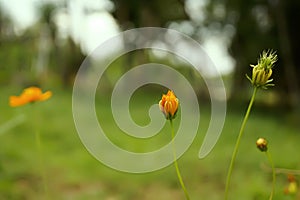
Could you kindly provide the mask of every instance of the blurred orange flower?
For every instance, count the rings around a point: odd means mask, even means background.
[[[178,109],[179,103],[179,101],[173,92],[173,91],[170,90],[166,93],[168,94],[163,94],[162,98],[159,103],[159,107],[160,109],[168,120],[171,119],[175,118]]]
[[[29,87],[25,89],[24,89],[20,96],[10,96],[9,100],[9,104],[11,107],[15,107],[24,105],[28,103],[32,103],[38,101],[43,101],[48,99],[52,96],[52,92],[50,91],[48,91],[44,93],[42,93],[41,89],[37,87]]]
[[[298,186],[297,181],[294,175],[292,174],[288,174],[287,178],[289,183],[285,189],[284,188],[284,193],[287,194],[288,194],[292,195],[297,193],[298,191]]]

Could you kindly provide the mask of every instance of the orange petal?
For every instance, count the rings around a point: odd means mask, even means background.
[[[26,99],[20,97],[14,96],[10,96],[9,103],[9,104],[11,107],[15,107],[24,105],[28,103],[28,101],[26,101]]]
[[[50,91],[48,91],[42,94],[41,95],[39,99],[41,101],[47,100],[48,99],[52,96],[52,92]]]

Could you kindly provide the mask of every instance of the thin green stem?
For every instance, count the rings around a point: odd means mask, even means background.
[[[232,155],[230,164],[229,169],[227,175],[225,191],[225,198],[223,199],[227,200],[228,199],[228,195],[229,187],[231,179],[232,172],[236,158],[240,143],[242,136],[244,132],[245,126],[247,121],[253,104],[256,96],[257,90],[259,88],[255,87],[254,88],[253,93],[250,101],[245,115],[239,132],[238,138],[237,138],[233,153]]]
[[[43,186],[45,194],[47,195],[48,191],[47,180],[42,159],[42,146],[39,132],[37,129],[35,132],[36,147],[37,145],[39,167],[43,182]]]
[[[39,129],[38,130],[37,124],[38,126],[37,116],[35,108],[31,108],[33,109],[33,112],[32,112],[34,116],[33,117],[35,133],[35,140],[37,149],[38,157],[38,168],[39,168],[42,179],[44,192],[45,192],[46,199],[48,199],[48,190],[47,179],[44,165],[42,157],[42,146]],[[35,107],[35,105],[32,105],[32,107]]]
[[[272,189],[269,200],[272,200],[273,198],[273,197],[275,190],[276,178],[276,174],[274,165],[271,154],[270,155],[269,151],[266,151],[266,155],[271,166],[272,170],[272,180],[273,178],[272,183]]]
[[[275,172],[275,173],[279,174],[280,173],[285,174],[289,174],[300,175],[300,170],[294,169],[279,168],[274,168]]]
[[[188,200],[190,200],[190,198],[183,181],[178,165],[177,161],[176,150],[174,142],[174,129],[172,119],[170,119],[171,130],[172,140],[172,147],[174,159],[174,164],[175,166],[178,179],[183,190],[186,198]]]

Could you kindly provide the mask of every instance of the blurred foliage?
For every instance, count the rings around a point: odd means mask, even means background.
[[[277,99],[280,99],[279,103],[284,106],[297,107],[300,100],[300,95],[299,91],[300,81],[297,76],[300,72],[297,62],[299,55],[300,40],[298,36],[300,31],[300,26],[297,25],[299,17],[300,1],[296,0],[251,0],[247,1],[233,0],[213,0],[202,2],[204,9],[200,6],[193,9],[204,15],[203,19],[199,20],[193,17],[193,13],[187,13],[185,5],[193,1],[169,0],[163,1],[115,0],[111,0],[115,5],[113,15],[123,30],[131,28],[147,26],[159,26],[166,27],[173,21],[190,21],[196,32],[206,29],[213,34],[217,32],[220,36],[227,33],[228,31],[233,32],[228,51],[233,56],[236,61],[236,65],[233,84],[233,96],[241,100],[241,94],[249,88],[249,84],[245,78],[245,74],[251,74],[251,69],[248,64],[256,64],[258,55],[265,49],[276,49],[280,59],[275,68],[274,76],[277,94]],[[284,95],[287,98],[279,98]],[[243,94],[248,96],[248,93]]]
[[[197,2],[205,6],[194,6],[192,12],[188,5],[197,1],[189,0],[167,0],[163,1],[155,0],[110,0],[115,6],[110,11],[122,30],[138,27],[156,26],[161,27],[168,27],[175,21],[178,25],[182,22],[193,28],[188,34],[198,40],[202,40],[203,35],[199,34],[205,30],[220,37],[230,32],[228,50],[236,62],[232,91],[233,97],[239,100],[244,96],[248,95],[249,84],[245,78],[245,74],[251,74],[251,69],[248,64],[255,64],[258,56],[262,50],[271,48],[278,51],[279,60],[274,70],[274,81],[275,85],[272,103],[295,108],[300,100],[300,94],[299,89],[300,81],[297,77],[300,71],[297,60],[300,50],[300,41],[298,37],[300,30],[298,24],[300,5],[300,0],[251,0],[247,1],[231,0],[214,0]],[[71,36],[63,39],[58,37],[58,28],[54,21],[56,12],[63,10],[68,14],[69,1],[59,4],[40,3],[37,8],[39,15],[39,21],[24,32],[16,34],[13,23],[0,7],[0,51],[1,65],[0,84],[16,83],[26,85],[34,83],[38,84],[47,81],[58,82],[64,85],[70,85],[85,56],[82,52],[80,47]],[[133,66],[148,62],[151,56],[147,53],[140,51],[123,60],[118,71],[123,73]],[[201,13],[203,17],[199,19],[193,15]],[[97,10],[93,12],[103,12],[103,10]],[[167,57],[163,62],[169,62]],[[188,77],[193,81],[194,77]],[[188,75],[194,72],[187,72]]]
[[[179,200],[184,198],[177,182],[175,171],[172,165],[165,168],[151,173],[141,174],[132,174],[119,172],[102,164],[85,149],[76,132],[72,115],[71,99],[73,91],[67,90],[54,89],[55,98],[36,105],[41,136],[46,173],[48,178],[50,199],[65,200],[96,199],[151,200],[156,199]],[[268,138],[276,166],[299,169],[300,165],[296,152],[300,149],[298,142],[300,140],[299,129],[290,125],[284,116],[272,113],[262,112],[255,109],[253,114],[257,116],[249,119],[247,130],[250,134],[245,134],[233,181],[234,188],[231,192],[231,200],[250,199],[267,199],[271,188],[270,183],[270,174],[268,170],[265,157],[257,150],[255,143],[257,138],[263,136]],[[31,119],[32,107],[28,105],[14,110],[7,105],[7,98],[0,98],[0,107],[1,111],[0,120],[1,125],[11,118],[21,114],[25,115],[25,121],[1,135],[0,168],[0,199],[18,200],[25,199],[36,200],[45,199],[41,182],[34,135],[32,128],[35,122]],[[239,128],[241,121],[241,114],[240,109],[236,112],[230,107],[227,114],[227,119],[220,139],[211,154],[202,160],[198,160],[198,153],[209,124],[211,115],[209,107],[201,106],[201,120],[197,135],[193,143],[186,153],[179,160],[183,175],[188,184],[192,199],[223,199],[224,183],[226,176],[226,168],[236,136],[235,131]],[[108,137],[119,146],[138,152],[145,152],[170,142],[168,123],[161,132],[146,140],[133,138],[124,133],[116,125],[109,105],[111,101],[103,99],[103,94],[99,92],[96,96],[95,106],[98,117]],[[148,93],[148,88],[141,88],[135,95],[131,104],[132,116],[140,125],[149,123],[148,108],[161,97],[159,93],[153,95]],[[292,199],[288,196],[284,195],[283,190],[287,183],[285,174],[278,174],[276,198],[283,200]],[[1,87],[2,96],[7,97],[17,91],[17,87]]]
[[[297,76],[300,72],[299,64],[298,63],[300,40],[298,36],[300,33],[300,28],[297,24],[299,20],[300,1],[296,0],[255,0],[245,1],[231,0],[227,1],[223,0],[212,0],[207,4],[206,11],[206,25],[214,23],[219,23],[219,29],[223,30],[229,25],[235,27],[235,33],[229,47],[229,51],[236,61],[236,67],[233,86],[233,91],[241,91],[248,87],[248,83],[244,80],[244,75],[250,73],[249,63],[255,64],[259,52],[265,49],[272,49],[277,50],[279,61],[274,69],[274,81],[276,85],[275,89],[279,96],[286,97],[280,99],[280,103],[292,107],[297,107],[300,100],[300,95],[299,91],[300,81]],[[220,10],[224,12],[224,16],[220,17]],[[238,92],[236,95],[240,95]]]
[[[26,34],[20,37],[10,38],[6,38],[1,40],[0,51],[1,51],[0,56],[1,62],[0,84],[7,84],[12,81],[18,84],[26,81],[22,80],[27,76],[30,76],[30,73],[27,72],[31,71],[30,65],[32,67],[32,59],[35,55],[35,51],[34,47],[30,38]]]
[[[112,0],[115,4],[114,15],[122,29],[145,26],[160,26],[167,27],[171,21],[190,20],[198,30],[206,27],[222,32],[228,27],[234,27],[235,32],[229,50],[237,61],[235,76],[235,94],[240,95],[249,85],[244,75],[250,72],[249,63],[255,63],[259,52],[266,48],[273,48],[278,50],[280,60],[274,71],[276,88],[280,94],[279,101],[294,107],[297,97],[297,89],[300,80],[296,77],[299,73],[299,68],[296,60],[299,53],[299,29],[298,22],[299,0],[276,1],[256,0],[243,1],[237,0],[211,0],[205,7],[205,19],[202,23],[192,20],[185,9],[185,2],[178,0]],[[75,129],[71,114],[71,90],[53,89],[56,97],[41,106],[39,110],[41,116],[40,123],[46,158],[47,174],[51,180],[49,187],[53,199],[152,199],[160,198],[165,199],[174,199],[182,197],[178,191],[173,167],[168,167],[156,172],[140,175],[131,175],[114,171],[102,165],[83,148]],[[84,58],[80,46],[70,37],[63,40],[57,37],[57,27],[54,26],[53,17],[57,7],[49,4],[40,7],[40,20],[24,32],[16,34],[10,18],[0,9],[0,86],[4,97],[11,95],[21,86],[36,84],[56,84],[71,85],[76,72]],[[271,113],[259,110],[257,117],[249,119],[249,134],[246,136],[244,146],[241,150],[241,155],[234,182],[237,187],[232,194],[234,198],[247,197],[253,199],[266,198],[269,191],[269,174],[263,172],[260,165],[265,160],[257,156],[257,150],[254,143],[248,143],[263,134],[272,142],[276,165],[291,168],[299,168],[299,162],[294,155],[297,151],[299,138],[299,114],[283,116],[281,112]],[[228,161],[235,136],[232,132],[240,126],[241,110],[234,112],[232,107],[236,104],[231,104],[228,111],[224,132],[211,156],[200,162],[196,159],[202,139],[211,116],[207,108],[202,109],[199,133],[195,141],[180,161],[194,197],[201,197],[205,199],[222,198],[226,170],[224,166]],[[35,155],[37,150],[33,147],[32,122],[28,116],[27,122],[10,130],[8,134],[2,135],[2,145],[0,169],[0,199],[42,199],[40,192],[40,183]],[[190,67],[176,66],[169,60],[159,60],[146,51],[132,52],[133,58],[128,60],[121,57],[115,61],[106,73],[103,81],[107,83],[107,87],[113,85],[122,74],[133,63],[138,64],[150,62],[157,62],[176,67],[185,76],[189,78],[196,90],[203,87],[199,83],[199,78]],[[98,115],[101,111],[106,121],[106,126],[111,136],[123,134],[120,129],[114,128],[109,105],[101,102],[103,94],[98,91],[96,105]],[[134,117],[146,124],[148,115],[140,112],[145,110],[145,103],[154,98],[146,88],[134,102],[135,110]],[[29,107],[16,111],[8,107],[7,98],[1,98],[0,103],[2,115],[0,117],[2,124],[9,118],[21,113],[30,113]],[[148,147],[136,141],[120,140],[116,137],[115,140],[134,149],[143,150]],[[280,192],[286,183],[285,178],[279,177],[277,196],[281,199],[289,199]],[[270,99],[275,99],[274,93],[269,92]],[[241,177],[246,177],[248,181],[241,181]],[[13,83],[19,87],[6,86]],[[43,70],[39,71],[37,66],[41,66]],[[43,47],[41,41],[46,42]],[[41,64],[36,64],[41,59]]]
[[[130,29],[128,28],[145,27],[154,26],[161,27],[165,27],[168,22],[173,21],[187,19],[189,18],[185,11],[184,6],[184,1],[180,0],[163,0],[165,1],[157,0],[110,0],[114,3],[115,7],[112,13],[116,19],[123,30]]]
[[[54,15],[58,7],[56,4],[46,3],[38,6],[39,19],[37,23],[27,28],[24,32],[17,34],[14,30],[14,25],[6,14],[0,9],[0,58],[2,62],[1,67],[0,80],[0,84],[14,84],[24,86],[36,84],[46,84],[44,83],[57,84],[67,86],[72,85],[75,75],[85,57],[81,50],[81,47],[70,37],[63,39],[59,38],[57,33],[58,29],[54,21]]]

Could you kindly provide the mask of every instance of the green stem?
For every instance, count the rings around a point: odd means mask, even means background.
[[[178,165],[177,160],[176,151],[174,141],[174,129],[172,119],[170,119],[171,130],[172,138],[172,147],[174,159],[174,163],[176,170],[177,176],[181,186],[185,194],[186,199],[189,200],[190,200],[190,198],[183,181]]]
[[[275,192],[276,176],[275,169],[271,154],[267,151],[266,150],[266,154],[269,162],[272,168],[272,180],[273,178],[272,183],[272,189],[269,200],[272,200],[273,198],[274,192]]]
[[[42,147],[41,142],[40,135],[38,130],[36,130],[35,138],[36,142],[37,149],[38,153],[39,167],[40,171],[43,181],[43,186],[45,194],[47,195],[48,191],[47,180],[42,159]]]
[[[46,197],[47,200],[48,198],[48,190],[47,179],[45,171],[45,168],[43,163],[42,154],[42,145],[40,137],[40,133],[38,128],[37,125],[38,125],[37,116],[35,108],[32,108],[34,116],[33,115],[35,134],[35,140],[37,149],[38,157],[38,167],[40,171],[41,177],[42,177],[43,187]],[[34,105],[31,106],[34,107],[36,106]]]
[[[244,132],[244,129],[247,121],[253,104],[256,96],[257,90],[259,88],[255,87],[254,88],[253,93],[250,101],[244,118],[240,129],[238,137],[236,141],[235,147],[232,155],[230,164],[229,169],[227,175],[225,193],[225,198],[223,199],[227,200],[228,199],[228,195],[229,187],[231,179],[232,172],[234,165],[235,159],[236,161],[237,151],[238,151],[241,139]]]
[[[289,174],[300,175],[300,170],[293,169],[279,168],[275,168],[274,167],[275,173]]]

